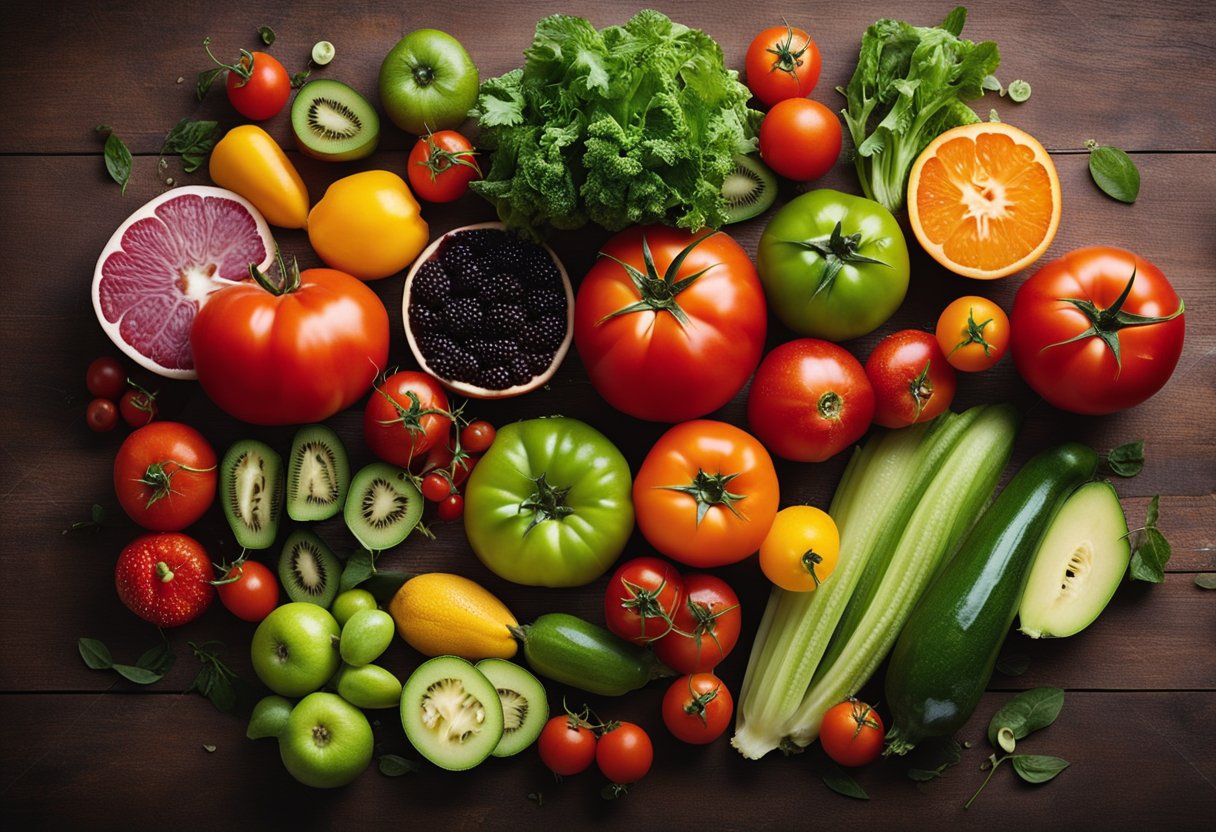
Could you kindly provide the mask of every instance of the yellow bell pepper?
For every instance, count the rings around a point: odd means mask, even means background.
[[[209,169],[211,178],[215,183],[248,199],[264,216],[271,225],[287,228],[304,228],[307,224],[310,202],[306,186],[298,172],[273,138],[258,125],[244,124],[231,129],[216,145],[211,154]]]
[[[429,240],[429,226],[421,216],[420,207],[405,181],[395,173],[384,170],[368,170],[339,179],[330,185],[323,197],[313,208],[308,217],[308,235],[313,248],[327,265],[367,281],[387,277],[404,269],[418,256]]]

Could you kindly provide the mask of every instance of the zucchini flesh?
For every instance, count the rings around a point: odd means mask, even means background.
[[[1093,476],[1098,460],[1093,450],[1077,443],[1066,443],[1030,458],[967,535],[961,545],[915,607],[893,649],[886,677],[886,700],[894,715],[885,753],[904,754],[925,738],[951,735],[966,723],[988,683],[1001,647],[1015,616],[1031,561],[1043,535],[1067,495]]]

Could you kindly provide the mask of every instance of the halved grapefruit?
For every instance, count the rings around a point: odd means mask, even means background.
[[[267,222],[250,202],[228,190],[208,186],[190,186],[173,189],[141,206],[115,231],[97,261],[92,288],[93,303],[100,324],[115,344],[140,365],[165,377],[183,379],[196,377],[190,344],[190,331],[195,315],[210,294],[223,286],[249,278],[250,263],[265,271],[274,259],[275,245]]]
[[[1007,276],[1030,266],[1048,249],[1057,231],[1061,215],[1061,188],[1053,161],[1041,144],[1022,130],[1002,122],[983,122],[952,128],[934,139],[920,155],[910,171],[907,200],[910,225],[923,248],[937,261],[957,274],[978,279],[993,279]]]

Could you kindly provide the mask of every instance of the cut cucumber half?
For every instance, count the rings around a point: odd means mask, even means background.
[[[442,656],[427,660],[411,674],[402,690],[400,710],[402,723],[407,737],[417,751],[437,766],[452,771],[466,770],[479,764],[494,751],[503,735],[503,711],[495,686],[473,665],[460,657]]]
[[[1117,494],[1109,482],[1090,482],[1080,487],[1067,498],[1051,523],[1035,555],[1019,607],[1019,630],[1032,638],[1065,637],[1079,632],[1092,623],[1109,603],[1128,569],[1131,554],[1126,520]]]
[[[220,497],[224,515],[239,545],[247,549],[265,549],[273,545],[279,527],[284,491],[284,473],[281,456],[264,442],[250,439],[236,442],[229,448],[220,464]]]
[[[364,547],[372,551],[381,551],[400,545],[421,519],[423,504],[423,497],[404,469],[383,462],[368,464],[356,474],[351,483],[345,503],[344,519],[351,532]]]
[[[321,423],[302,427],[295,433],[288,461],[286,484],[286,503],[288,516],[297,521],[321,521],[334,516],[342,509],[350,481],[350,466],[344,445],[333,430]]]
[[[508,757],[517,754],[530,746],[536,741],[548,719],[549,711],[545,689],[536,677],[524,668],[512,662],[497,658],[487,658],[477,663],[476,667],[495,687],[502,706],[504,718],[503,736],[492,753],[494,757]]]

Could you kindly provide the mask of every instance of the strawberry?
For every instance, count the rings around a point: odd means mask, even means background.
[[[184,624],[201,615],[212,602],[216,591],[210,582],[215,578],[213,567],[202,545],[189,536],[179,533],[152,533],[140,537],[124,548],[117,562],[115,578],[119,598],[136,615],[160,627],[172,627]]]

